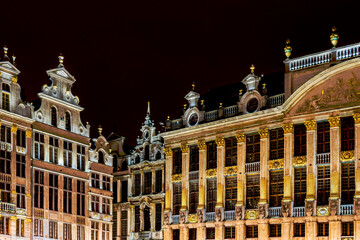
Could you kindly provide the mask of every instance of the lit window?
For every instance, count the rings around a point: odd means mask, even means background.
[[[71,131],[71,117],[69,112],[66,112],[65,115],[65,128],[67,131]]]
[[[55,107],[52,107],[51,110],[51,125],[53,126],[57,126],[57,111]]]
[[[9,111],[10,109],[10,86],[7,84],[3,83],[2,86],[2,109]]]

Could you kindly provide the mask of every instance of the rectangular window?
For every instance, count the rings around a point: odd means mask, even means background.
[[[77,215],[84,216],[85,216],[85,182],[83,181],[77,180]]]
[[[270,227],[270,237],[281,237],[281,224],[271,224],[269,225]]]
[[[111,190],[110,185],[111,187],[111,178],[107,176],[104,176],[103,174],[102,181],[102,186],[103,190],[109,191]]]
[[[17,198],[17,207],[20,208],[25,209],[26,207],[26,202],[25,198],[26,200],[25,187],[23,186],[18,185],[16,186]]]
[[[180,148],[176,148],[172,150],[173,152],[173,174],[180,174],[182,171],[182,156]]]
[[[22,130],[18,129],[17,131],[16,138],[16,144],[17,146],[25,148],[26,146],[26,132]]]
[[[352,222],[342,222],[342,235],[340,236],[353,237],[354,235],[354,223]]]
[[[212,142],[207,142],[207,169],[213,169],[217,168],[217,147],[215,141],[210,141]]]
[[[246,163],[259,162],[260,162],[260,138],[259,134],[254,134],[252,135],[246,135]]]
[[[209,212],[215,212],[215,208],[217,200],[217,179],[207,179],[207,190],[206,194],[207,199],[206,203],[207,201],[206,211]]]
[[[58,209],[58,175],[57,175],[50,173],[49,176],[49,210],[57,211]]]
[[[149,172],[145,172],[144,175],[144,181],[143,186],[144,184],[144,190],[143,194],[149,194],[151,193],[152,181],[152,173],[150,170]]]
[[[91,240],[100,240],[99,236],[99,232],[100,228],[99,227],[99,222],[97,222],[91,221]]]
[[[58,223],[53,221],[49,221],[49,238],[54,239],[58,239]]]
[[[329,234],[329,224],[327,223],[319,223],[317,224],[318,228],[318,237],[324,236],[328,236]]]
[[[137,196],[141,194],[141,174],[137,173],[139,174],[134,174],[134,183],[135,187],[134,185],[135,192],[135,194],[134,192],[135,196]]]
[[[66,213],[72,213],[72,179],[68,177],[64,177],[64,181],[63,200],[63,212]]]
[[[100,213],[100,197],[98,196],[93,196],[95,195],[91,196],[91,210],[94,212]]]
[[[121,211],[121,235],[122,237],[126,237],[128,234],[128,221],[127,219],[128,215],[127,211]]]
[[[281,171],[270,171],[270,189],[269,193],[270,197],[270,207],[280,207],[283,196],[284,184],[284,173],[281,169]]]
[[[102,226],[102,240],[110,240],[110,224],[103,223]]]
[[[294,223],[294,237],[305,237],[305,223]]]
[[[344,204],[353,204],[354,200],[355,188],[355,163],[353,162],[349,162],[347,163],[342,163],[341,166],[341,192],[342,190],[341,197],[341,203]]]
[[[180,230],[178,229],[173,229],[173,240],[180,240]]]
[[[305,125],[301,124],[303,125],[295,125],[294,128],[294,156],[305,156],[307,153],[307,145],[306,138],[307,136],[306,129]]]
[[[44,208],[44,172],[36,170],[35,170],[34,189],[34,206],[37,208]]]
[[[225,180],[225,185],[226,189],[225,196],[225,210],[227,211],[231,210],[235,210],[235,205],[237,201],[237,177],[226,177]]]
[[[140,230],[140,208],[139,206],[135,206],[135,232],[139,232]]]
[[[225,138],[225,155],[226,157],[225,162],[225,166],[236,166],[237,164],[237,141],[235,137]]]
[[[16,154],[16,176],[19,177],[25,178],[26,177],[25,174],[26,166],[25,155]]]
[[[91,186],[94,188],[100,188],[100,175],[95,173],[91,173]]]
[[[158,193],[162,191],[162,170],[157,170],[156,173],[156,182],[155,189],[155,193]]]
[[[44,160],[44,135],[39,133],[35,132],[34,137],[34,157],[35,159]]]
[[[128,200],[128,182],[126,179],[125,181],[121,181],[121,202],[127,202]]]
[[[11,174],[11,152],[0,150],[0,172],[8,174]]]
[[[107,198],[102,198],[102,210],[103,214],[110,214],[111,200]]]
[[[9,217],[5,217],[1,216],[0,219],[0,234],[9,235],[10,235],[10,219]]]
[[[5,126],[6,125],[1,125],[1,133],[0,140],[3,142],[12,144],[11,143],[11,127]]]
[[[155,207],[156,214],[155,219],[156,217],[155,222],[155,231],[160,231],[162,226],[162,207],[161,203],[157,203],[156,202]]]
[[[189,240],[196,240],[197,239],[196,236],[196,228],[190,228],[189,231]]]
[[[256,225],[248,225],[250,226],[246,226],[246,238],[258,238],[258,226]]]
[[[24,237],[24,233],[25,223],[24,219],[16,219],[16,236]]]
[[[85,227],[83,226],[79,226],[78,224],[77,229],[77,240],[85,240]]]
[[[347,117],[345,118],[341,118],[341,151],[345,151],[354,150],[355,140],[355,129],[354,118],[352,117]]]
[[[68,167],[72,167],[72,143],[67,141],[64,141],[63,146],[64,147],[63,152],[63,156],[64,166]]]
[[[258,174],[250,174],[252,175],[247,174],[246,177],[246,208],[249,209],[257,209],[258,207],[258,203],[260,199],[260,175]]]
[[[199,193],[199,183],[198,179],[194,180],[189,181],[189,213],[191,214],[196,213],[197,205],[198,205]]]
[[[43,229],[44,231],[43,226],[43,220],[41,219],[34,219],[34,236],[43,237],[44,233],[43,235],[44,232]]]
[[[71,232],[72,234],[71,227],[73,225],[66,223],[64,223],[63,226],[63,239],[66,240],[70,240],[72,239],[72,235]]]
[[[4,83],[2,85],[3,89],[2,87],[2,109],[9,111],[10,109],[10,89],[9,85],[8,85]]]
[[[225,227],[225,238],[228,239],[235,239],[236,235],[235,234],[235,227]]]
[[[85,147],[83,146],[77,145],[77,169],[81,170],[85,170]]]
[[[59,146],[58,142],[59,142],[57,138],[51,137],[49,139],[49,162],[57,164],[58,162],[58,156]]]
[[[0,180],[0,193],[1,201],[4,202],[10,203],[11,201],[11,194],[10,196],[11,191],[11,187],[10,182],[4,181],[5,180]]]
[[[189,147],[190,154],[190,158],[189,163],[190,164],[189,169],[190,172],[194,171],[198,171],[199,169],[199,150],[197,145],[194,145]]]
[[[270,160],[279,159],[283,158],[284,156],[284,132],[282,128],[277,129],[271,130],[270,131]]]
[[[206,239],[215,239],[215,228],[206,228]]]
[[[179,215],[179,213],[181,206],[181,197],[182,187],[181,183],[174,183],[173,186],[173,215]]]
[[[330,188],[330,166],[328,165],[326,166],[318,166],[318,171],[317,188],[318,186],[317,193],[317,205],[319,206],[323,205],[327,205],[329,204]]]
[[[295,168],[294,171],[294,196],[294,206],[297,207],[303,206],[305,205],[306,191],[306,167],[302,167],[298,168]]]
[[[320,122],[318,123],[317,124],[317,152],[318,154],[323,153],[329,153],[330,151],[330,127],[329,122]]]

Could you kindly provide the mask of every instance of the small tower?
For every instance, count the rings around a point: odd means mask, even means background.
[[[200,94],[195,92],[195,83],[194,81],[192,85],[192,89],[185,97],[185,98],[189,103],[189,108],[196,107],[198,106],[198,102],[200,98]]]
[[[246,87],[248,92],[251,91],[256,90],[258,89],[258,85],[260,81],[260,77],[256,76],[254,73],[255,68],[254,65],[251,65],[250,70],[251,70],[250,74],[247,75],[242,81],[242,82]]]

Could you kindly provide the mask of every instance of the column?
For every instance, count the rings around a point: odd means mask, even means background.
[[[188,240],[189,238],[189,228],[185,225],[183,225],[180,229],[180,240]]]
[[[151,224],[150,229],[151,227],[151,231],[155,231],[156,214],[156,210],[155,203],[151,203],[150,214],[150,218]]]
[[[143,195],[144,191],[144,171],[142,170],[140,170],[140,177],[141,175],[140,182],[140,195]]]
[[[225,163],[225,142],[224,138],[220,136],[215,139],[215,140],[217,147],[217,202],[215,212],[215,217],[216,221],[222,221],[224,217],[224,180],[225,182],[223,171],[224,171]]]
[[[165,192],[165,174],[163,173],[165,173],[163,164],[161,167],[162,175],[162,192]]]
[[[165,165],[166,169],[165,174],[166,174],[165,178],[165,182],[167,183],[165,186],[165,205],[164,218],[164,222],[163,220],[164,225],[170,224],[172,221],[172,213],[171,215],[172,207],[172,184],[171,180],[172,170],[172,150],[170,147],[166,147],[164,151],[165,151],[166,161]],[[172,230],[170,229],[165,228],[164,234],[167,236],[166,234],[171,234],[171,238],[168,239],[172,239]]]
[[[60,166],[64,166],[64,161],[63,152],[64,148],[63,146],[64,140],[62,138],[58,138],[60,139],[57,141],[59,141],[58,156],[58,163]]]
[[[284,196],[282,202],[282,213],[283,217],[291,217],[292,211],[293,191],[292,187],[293,183],[292,179],[293,175],[292,159],[293,155],[293,128],[294,130],[293,125],[292,123],[286,123],[282,125],[284,132]],[[290,227],[289,225],[288,232],[290,232]],[[288,225],[283,226],[286,227],[286,226]]]
[[[153,168],[151,169],[152,177],[152,182],[151,189],[151,193],[155,193],[156,178],[155,169]]]
[[[258,222],[258,239],[262,240],[266,240],[269,239],[269,228],[268,219],[260,219]]]
[[[246,179],[245,178],[245,173],[246,151],[246,137],[244,133],[239,133],[235,135],[235,136],[237,140],[237,172],[238,170],[237,178],[237,202],[235,208],[235,214],[236,220],[244,219],[243,218],[245,210],[245,197],[244,195]]]
[[[225,235],[224,233],[225,231],[223,222],[216,222],[215,225],[215,240],[223,240]]]
[[[129,223],[130,227],[130,232],[133,232],[131,233],[135,232],[135,207],[134,205],[130,205],[130,216],[129,220],[130,224]]]
[[[182,178],[181,176],[182,182],[182,196],[180,214],[180,223],[187,223],[188,215],[188,205],[189,199],[188,201],[189,181],[189,149],[187,144],[183,144],[181,145],[182,157]]]
[[[354,214],[354,239],[360,239],[360,159],[360,113],[355,113],[353,114],[355,125],[355,146],[354,150],[355,168],[355,187],[354,206],[355,210]]]
[[[16,202],[17,199],[16,194],[16,142],[17,130],[18,128],[16,124],[13,124],[12,128],[11,126],[12,137],[12,141],[11,164],[11,202],[17,203]]]
[[[239,220],[241,221],[237,221],[235,225],[235,230],[236,232],[235,237],[236,235],[236,240],[245,240],[246,238],[246,230],[245,221],[243,220]]]
[[[205,208],[206,210],[205,203],[205,195],[206,177],[206,173],[205,175],[206,169],[206,144],[204,140],[199,140],[197,144],[198,145],[199,153],[199,196],[198,207],[197,209],[198,215],[202,214],[202,218],[204,222],[205,219]],[[205,237],[203,238],[199,238],[198,236],[198,239],[205,239]],[[199,236],[199,233],[196,234]],[[198,229],[198,231],[202,231],[200,230]],[[198,220],[200,223],[199,219]]]
[[[31,198],[30,192],[31,194],[32,186],[31,177],[28,176],[31,176],[31,156],[32,142],[32,138],[31,140],[32,133],[31,129],[27,129],[29,130],[26,130],[26,151],[27,151],[25,159],[26,161],[26,177],[25,181],[26,181],[25,187],[26,199],[26,216],[30,217],[31,215],[31,210],[32,208],[31,201],[32,203]],[[30,224],[31,223],[27,224],[30,225]]]
[[[173,232],[171,227],[169,226],[164,226],[164,239],[168,240],[172,240],[173,238]]]
[[[330,167],[330,199],[329,197],[330,213],[331,215],[335,215],[339,214],[340,206],[340,201],[339,203],[340,195],[340,160],[339,156],[340,152],[340,116],[333,117],[329,117],[330,129],[330,160],[331,158]],[[333,228],[329,225],[330,232],[337,228]]]
[[[259,218],[266,218],[267,216],[268,200],[268,189],[269,173],[268,169],[269,151],[269,141],[268,137],[269,133],[268,128],[264,128],[259,130],[260,140],[260,152],[261,150],[260,157],[260,190],[259,213]],[[260,225],[259,227],[259,232],[260,230]],[[261,239],[260,235],[259,238]]]
[[[315,120],[308,120],[303,123],[306,127],[307,131],[306,143],[307,141],[307,153],[306,157],[307,161],[307,190],[305,208],[306,216],[310,216],[314,215],[315,211],[316,191],[316,151],[317,137],[316,132],[317,126]],[[310,230],[311,226],[309,222]]]
[[[197,227],[196,234],[196,239],[206,239],[206,227],[204,225],[200,225],[202,226]]]
[[[16,236],[16,225],[17,217],[15,216],[11,216],[10,218],[10,222],[9,226],[10,230],[10,235],[12,236]]]

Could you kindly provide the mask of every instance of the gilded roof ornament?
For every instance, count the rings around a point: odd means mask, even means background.
[[[12,61],[14,66],[16,66],[16,61],[15,63],[16,57],[15,55],[12,55]]]
[[[63,68],[64,67],[63,63],[64,59],[64,56],[62,56],[61,52],[59,56],[58,55],[59,63],[58,68]]]
[[[304,124],[306,127],[307,131],[311,131],[316,130],[317,124],[316,126],[316,121],[314,120],[308,120],[304,122]]]
[[[8,49],[5,45],[3,48],[4,55],[4,59],[8,59],[7,52],[8,54]]]
[[[291,56],[292,48],[289,44],[290,44],[290,40],[288,38],[286,41],[286,45],[284,49],[285,56],[286,56],[288,60],[290,56]]]
[[[99,125],[98,130],[100,137],[102,134],[102,130],[103,130],[101,126],[102,125]]]
[[[195,81],[193,81],[192,86],[192,91],[196,90],[195,89]]]
[[[331,42],[333,46],[333,48],[335,48],[337,44],[339,39],[339,35],[334,31],[336,31],[336,27],[334,26],[332,29],[332,33],[330,37]]]
[[[250,68],[251,73],[253,74],[255,69],[254,65],[252,64]]]

